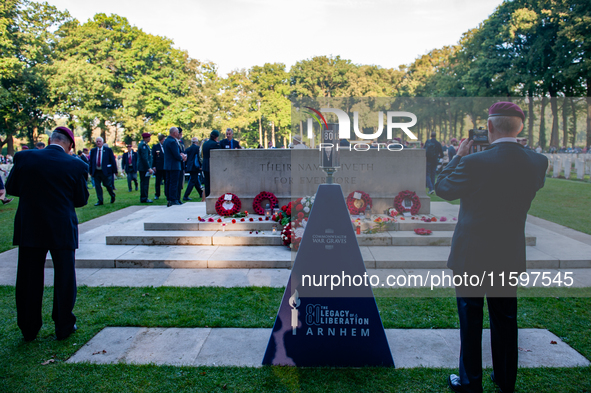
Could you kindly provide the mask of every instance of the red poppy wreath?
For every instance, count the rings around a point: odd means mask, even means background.
[[[354,191],[349,194],[346,201],[348,209],[351,215],[357,215],[366,210],[367,206],[371,208],[373,203],[371,197],[366,193],[362,191]],[[356,194],[360,194],[361,198],[355,198]]]
[[[406,190],[400,192],[394,199],[394,206],[397,211],[401,213],[406,212],[410,210],[412,215],[418,214],[421,207],[420,198],[415,194],[417,193]],[[404,206],[404,201],[408,198],[411,202],[411,208],[409,209]]]
[[[256,196],[253,201],[253,209],[256,214],[263,215],[265,214],[265,210],[262,206],[262,202],[265,200],[269,200],[271,209],[278,204],[278,199],[273,193],[269,192],[263,191]]]
[[[227,193],[220,196],[216,202],[215,207],[216,212],[221,216],[230,216],[236,214],[240,211],[241,207],[241,202],[239,198],[234,194],[230,193]],[[231,200],[227,197],[227,196],[231,196]]]

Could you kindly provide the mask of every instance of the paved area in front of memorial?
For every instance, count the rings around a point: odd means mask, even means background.
[[[110,327],[103,330],[80,349],[68,362],[159,364],[176,365],[239,366],[259,367],[271,333],[271,329],[203,328],[133,328]],[[257,286],[284,287],[289,277],[290,270],[269,268],[225,269],[185,269],[163,268],[154,269],[79,268],[77,272],[78,285],[99,286],[220,286],[226,287]],[[533,217],[529,217],[527,232],[537,237],[536,247],[528,247],[528,252],[547,253],[548,260],[556,261],[551,268],[533,269],[528,271],[574,272],[574,287],[591,287],[591,268],[575,268],[575,266],[591,266],[591,236]],[[456,368],[459,351],[459,331],[454,329],[387,329],[386,331],[395,362],[398,368],[425,367]],[[589,366],[590,362],[552,333],[543,329],[519,329],[520,367],[570,367]],[[162,213],[163,208],[134,206],[80,225],[81,245],[94,244],[99,248],[91,250],[103,257],[109,254],[109,247],[123,246],[105,246],[105,237],[121,222],[142,226],[146,217]],[[15,285],[17,249],[0,254],[0,285]],[[424,277],[429,272],[451,271],[444,269],[420,269],[412,267],[395,269],[368,269],[368,274],[377,274],[382,280],[389,275],[420,275]],[[483,337],[483,366],[491,366],[489,330],[485,330]],[[53,269],[46,268],[46,285],[53,284]],[[442,253],[448,252],[449,247],[423,247],[441,249]],[[561,261],[569,261],[573,264],[561,266]],[[455,208],[449,205],[444,208],[451,211]],[[222,251],[231,247],[218,246]],[[276,250],[280,247],[268,247]]]

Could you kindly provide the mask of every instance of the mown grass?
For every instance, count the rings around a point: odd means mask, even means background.
[[[446,376],[458,370],[420,368],[416,369],[365,368],[355,369],[268,367],[258,368],[218,367],[182,367],[120,364],[114,365],[66,364],[66,360],[99,331],[107,326],[271,328],[284,288],[100,288],[80,287],[76,308],[79,330],[65,341],[55,341],[50,314],[53,288],[47,288],[44,300],[44,326],[38,339],[31,343],[24,342],[16,325],[13,287],[0,287],[0,311],[4,317],[0,322],[0,392],[207,392],[211,391],[262,392],[446,392]],[[519,299],[519,327],[524,328],[542,328],[549,329],[586,357],[591,359],[591,298],[542,297],[524,297]],[[458,328],[454,297],[376,297],[385,328],[420,328],[425,329]],[[574,368],[549,368],[519,369],[517,386],[519,392],[591,392],[591,367]],[[485,392],[495,392],[494,386],[486,377],[484,383]],[[54,364],[40,365],[47,359],[55,359]]]

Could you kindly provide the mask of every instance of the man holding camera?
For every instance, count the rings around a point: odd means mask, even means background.
[[[447,266],[457,275],[476,275],[486,278],[482,286],[472,286],[466,282],[455,288],[460,325],[461,346],[459,362],[459,375],[450,375],[447,382],[454,392],[482,392],[482,357],[481,348],[484,298],[486,294],[490,319],[493,366],[492,381],[504,392],[514,392],[518,362],[518,335],[516,287],[501,283],[500,274],[526,272],[525,237],[524,229],[528,211],[537,191],[543,187],[548,161],[545,156],[523,148],[515,139],[523,128],[525,117],[520,107],[510,102],[497,102],[489,108],[488,129],[488,149],[470,155],[470,149],[477,143],[469,138],[462,143],[456,155],[439,176],[435,188],[437,195],[447,200],[461,199],[461,205]]]

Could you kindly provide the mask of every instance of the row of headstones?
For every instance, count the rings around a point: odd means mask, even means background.
[[[556,178],[560,176],[562,171],[564,170],[564,177],[568,179],[574,169],[577,179],[583,180],[585,175],[591,175],[591,158],[588,154],[578,156],[570,154],[556,154],[554,155],[547,155],[549,162],[548,173],[552,173],[552,177]]]

